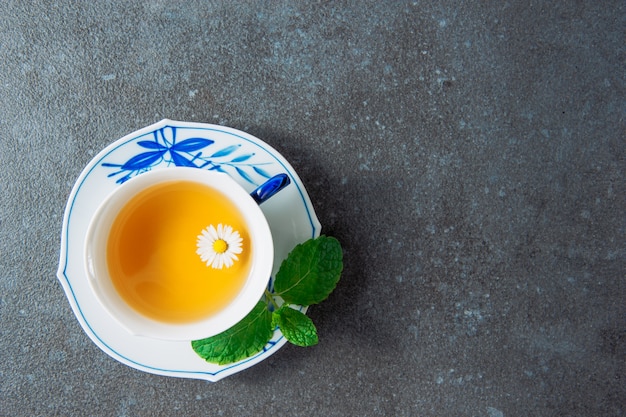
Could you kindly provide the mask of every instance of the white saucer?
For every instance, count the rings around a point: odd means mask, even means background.
[[[204,169],[215,169],[227,173],[250,192],[271,176],[280,173],[288,174],[292,183],[261,206],[270,226],[274,240],[275,254],[272,276],[276,273],[282,261],[298,243],[319,236],[321,227],[305,188],[292,167],[277,151],[256,137],[231,128],[215,125],[164,120],[119,139],[103,150],[85,167],[74,186],[67,203],[63,222],[59,268],[57,274],[79,323],[96,345],[113,358],[136,369],[155,374],[215,381],[250,367],[269,357],[285,344],[286,340],[278,330],[261,353],[237,363],[223,366],[207,363],[192,350],[190,342],[173,342],[133,336],[113,320],[97,301],[86,280],[82,257],[84,240],[88,223],[97,207],[119,184],[132,177],[147,171],[170,166],[194,166]]]

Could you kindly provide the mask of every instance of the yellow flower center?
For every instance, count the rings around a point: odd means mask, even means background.
[[[220,254],[224,253],[228,249],[228,245],[227,242],[222,239],[217,239],[213,244],[213,249],[216,253]]]

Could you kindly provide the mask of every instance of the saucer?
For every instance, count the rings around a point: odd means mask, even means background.
[[[270,226],[275,250],[272,277],[276,274],[281,263],[296,245],[319,235],[321,228],[306,190],[293,168],[275,149],[252,135],[227,127],[208,124],[163,120],[130,134],[109,145],[90,161],[81,173],[72,190],[65,210],[62,230],[59,268],[57,274],[76,317],[85,332],[97,346],[114,359],[139,370],[160,375],[216,381],[250,367],[264,360],[281,348],[287,341],[277,329],[272,338],[260,353],[234,364],[222,365],[207,363],[192,350],[190,341],[166,341],[131,335],[104,310],[89,287],[83,265],[83,246],[89,221],[102,201],[121,184],[133,177],[151,170],[181,166],[220,171],[229,175],[250,193],[274,174],[287,173],[292,183],[260,206]]]

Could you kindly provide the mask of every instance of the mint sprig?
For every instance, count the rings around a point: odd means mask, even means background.
[[[282,263],[274,281],[274,293],[266,292],[265,296],[245,318],[231,328],[215,336],[191,342],[191,346],[197,354],[208,362],[223,365],[237,362],[261,352],[271,338],[275,329],[279,329],[288,341],[298,346],[312,346],[318,343],[317,330],[312,320],[296,308],[319,303],[327,298],[336,286],[343,268],[343,252],[340,244],[335,238],[322,235],[296,246]]]

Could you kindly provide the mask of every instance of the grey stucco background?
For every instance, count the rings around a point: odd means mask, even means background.
[[[519,1],[308,2],[6,1],[0,2],[0,250],[0,416],[64,415],[403,416],[619,416],[625,414],[626,297],[625,76],[626,5],[621,1]],[[109,142],[164,118],[221,124],[244,130],[270,143],[292,163],[309,191],[325,233],[339,238],[345,250],[345,272],[332,298],[309,311],[321,334],[319,346],[305,349],[287,346],[259,365],[216,383],[158,376],[136,371],[108,357],[83,333],[56,278],[63,211],[73,183],[87,162]]]

